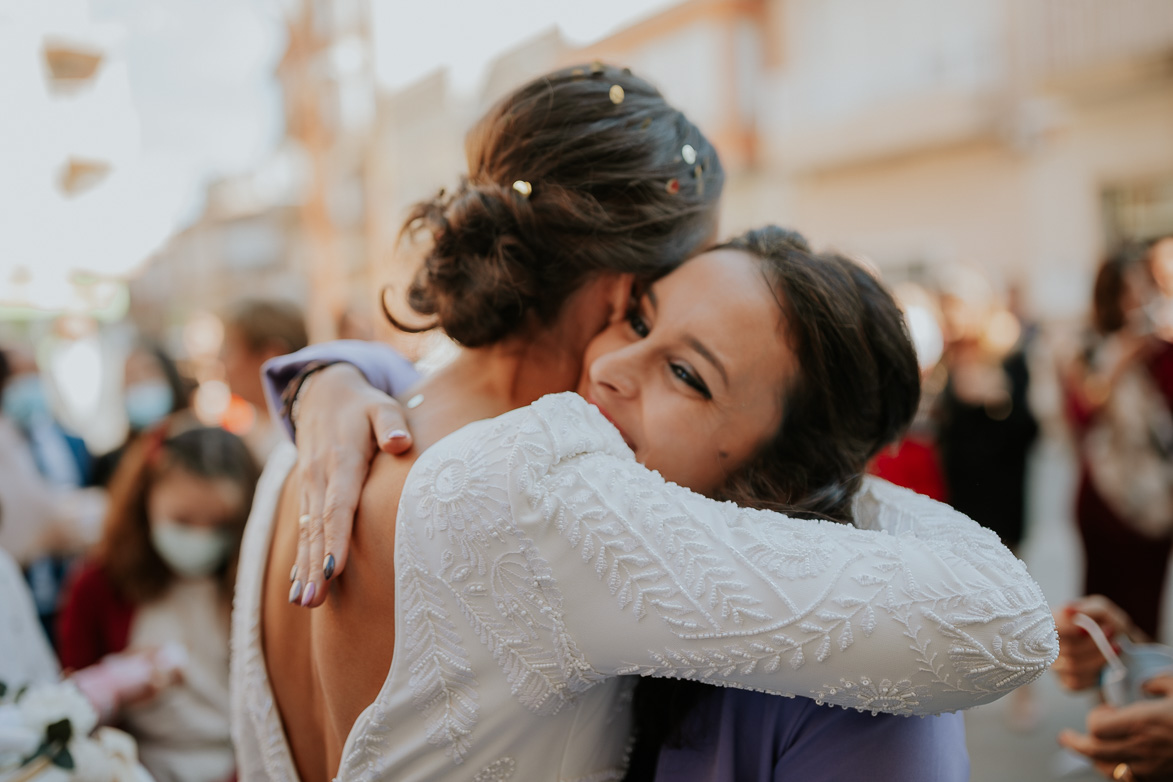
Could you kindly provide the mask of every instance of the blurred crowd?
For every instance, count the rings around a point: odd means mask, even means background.
[[[114,447],[94,454],[56,412],[61,393],[32,345],[8,344],[0,354],[0,580],[11,595],[9,627],[0,647],[0,680],[14,684],[72,675],[110,721],[135,736],[143,763],[158,780],[227,780],[235,776],[228,715],[228,638],[236,556],[260,467],[283,434],[268,412],[259,374],[265,360],[306,346],[305,320],[296,305],[250,299],[223,313],[214,362],[198,367],[144,334],[125,355],[120,386],[126,436]],[[1013,290],[999,295],[978,274],[960,273],[935,285],[896,285],[922,365],[924,393],[918,419],[904,440],[875,459],[874,473],[950,504],[991,528],[1015,551],[1027,535],[1028,458],[1037,439],[1051,430],[1068,439],[1079,456],[1080,478],[1072,506],[1084,555],[1082,599],[1055,609],[1063,647],[1055,672],[1070,690],[1103,687],[1105,704],[1089,713],[1087,734],[1065,733],[1060,740],[1115,779],[1173,779],[1173,657],[1159,644],[1162,593],[1173,540],[1173,238],[1118,248],[1101,264],[1089,295],[1090,320],[1067,340],[1033,322]],[[1018,727],[1029,728],[1037,716],[1029,689],[1016,691],[1011,712]],[[223,405],[199,405],[198,395],[217,382],[229,391]],[[26,603],[37,624],[21,626],[18,615]]]
[[[59,391],[24,346],[7,346],[0,354],[0,461],[0,579],[15,596],[6,622],[13,633],[0,642],[0,681],[14,687],[70,674],[106,720],[135,736],[142,765],[158,780],[229,780],[235,767],[229,727],[229,624],[237,554],[261,466],[282,435],[269,416],[260,381],[261,365],[269,358],[298,350],[308,343],[303,315],[299,307],[282,301],[246,300],[222,315],[222,340],[212,368],[198,372],[227,387],[231,397],[212,412],[197,410],[195,374],[158,342],[143,335],[128,349],[122,367],[121,399],[126,435],[116,447],[97,455],[53,413]],[[38,621],[20,622],[34,611]]]

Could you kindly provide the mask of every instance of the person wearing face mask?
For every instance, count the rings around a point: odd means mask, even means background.
[[[132,433],[141,432],[171,414],[188,408],[188,388],[175,363],[163,349],[156,345],[145,343],[132,352],[126,361],[123,400],[128,423]]]
[[[124,366],[122,402],[128,428],[126,441],[119,448],[95,458],[92,471],[91,484],[99,486],[108,486],[127,447],[143,432],[169,416],[178,414],[186,416],[190,408],[191,383],[180,372],[175,362],[163,348],[151,342],[140,342],[127,357]]]
[[[93,556],[79,568],[68,591],[59,626],[59,653],[64,669],[82,669],[110,655],[129,651],[184,647],[187,658],[182,682],[145,701],[126,704],[116,712],[116,721],[137,739],[142,762],[157,780],[184,782],[217,782],[231,778],[235,770],[229,730],[228,645],[230,606],[235,579],[237,553],[259,470],[243,441],[220,428],[196,427],[174,433],[175,419],[167,419],[141,435],[127,449],[111,482],[111,501],[102,538]]]
[[[77,489],[78,467],[62,430],[49,413],[31,358],[17,351],[0,351],[0,393],[3,403],[0,413],[0,548],[15,561],[27,582],[44,632],[51,640],[63,576],[72,557],[92,545],[97,539],[105,503],[105,493],[97,489]]]

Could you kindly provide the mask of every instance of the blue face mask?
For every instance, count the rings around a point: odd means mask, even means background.
[[[173,403],[173,396],[170,386],[164,382],[160,380],[142,382],[127,387],[124,394],[124,405],[131,429],[142,430],[161,420],[171,412]]]
[[[40,378],[34,374],[22,374],[10,380],[3,392],[3,413],[24,428],[28,429],[36,419],[50,414],[48,404]]]

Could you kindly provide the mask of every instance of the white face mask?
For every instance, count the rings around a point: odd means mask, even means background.
[[[153,546],[165,563],[178,575],[191,578],[207,576],[216,571],[226,560],[232,544],[231,533],[227,530],[192,527],[172,521],[165,520],[151,525],[150,533]]]

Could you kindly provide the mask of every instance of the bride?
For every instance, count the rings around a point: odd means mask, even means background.
[[[418,386],[410,417],[417,458],[376,460],[355,523],[346,578],[333,582],[323,611],[300,612],[285,605],[286,578],[276,564],[298,547],[300,486],[285,479],[293,461],[289,452],[269,463],[247,533],[234,622],[234,719],[242,778],[601,779],[621,777],[628,738],[630,674],[688,678],[897,713],[930,713],[984,703],[1037,676],[1056,654],[1050,611],[1023,567],[993,536],[946,507],[872,480],[851,504],[865,456],[908,420],[913,406],[892,396],[891,370],[859,342],[867,326],[846,274],[796,248],[785,257],[802,274],[788,281],[751,250],[735,246],[700,257],[629,299],[632,271],[653,278],[681,261],[711,236],[720,167],[703,137],[643,82],[622,71],[552,73],[507,97],[469,137],[469,180],[457,193],[416,212],[436,240],[410,302],[468,348],[453,363]],[[688,492],[665,478],[718,498],[787,505],[799,497],[817,497],[814,507],[892,534],[750,510]],[[541,396],[578,386],[585,353],[590,359],[583,385],[597,405],[574,395]],[[812,447],[798,458],[781,445],[793,434]],[[315,565],[302,591],[320,591],[322,566]],[[761,496],[789,482],[794,496]]]

